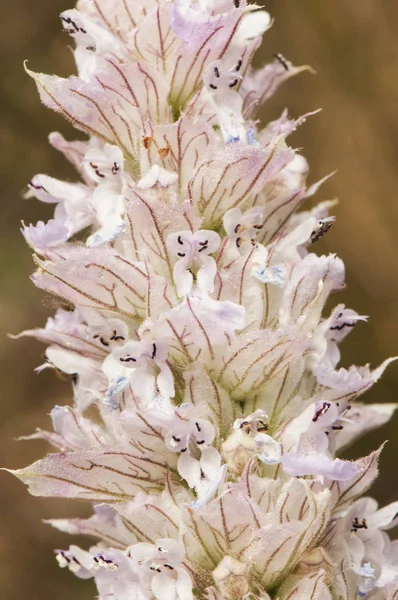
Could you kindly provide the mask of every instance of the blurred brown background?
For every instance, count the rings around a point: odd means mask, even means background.
[[[318,71],[316,76],[306,73],[288,82],[262,112],[264,121],[276,118],[287,105],[292,117],[322,107],[323,112],[309,120],[290,140],[295,147],[302,147],[311,165],[311,182],[338,168],[338,173],[321,190],[317,199],[340,198],[336,211],[337,223],[318,247],[318,251],[335,252],[346,261],[348,289],[336,299],[371,317],[369,325],[360,324],[344,346],[343,364],[371,362],[374,367],[387,356],[398,354],[398,282],[396,265],[398,258],[398,184],[397,171],[398,149],[398,44],[396,33],[398,22],[398,4],[390,0],[263,0],[275,19],[275,25],[266,35],[258,62],[270,60],[274,52],[281,52],[296,64],[310,64]],[[4,70],[1,78],[0,103],[1,164],[0,169],[1,227],[1,300],[0,357],[2,361],[2,411],[0,445],[1,465],[18,468],[43,455],[45,448],[40,442],[17,442],[13,439],[49,424],[47,414],[53,405],[69,401],[69,387],[47,372],[38,376],[32,371],[41,361],[42,346],[30,340],[10,341],[5,336],[44,323],[50,309],[42,305],[43,295],[27,279],[33,268],[30,253],[19,233],[20,219],[27,223],[50,217],[46,205],[21,199],[21,192],[31,176],[39,171],[72,179],[73,173],[59,155],[47,145],[46,135],[58,129],[71,138],[74,134],[61,118],[41,106],[33,84],[24,73],[21,62],[28,57],[30,69],[67,75],[74,71],[69,38],[62,34],[58,16],[61,10],[71,7],[66,0],[14,0],[6,4],[0,18],[0,55]],[[90,599],[95,596],[91,583],[81,581],[56,567],[52,548],[66,547],[72,540],[41,523],[42,518],[71,515],[84,510],[82,505],[30,497],[21,483],[4,473],[1,480],[0,513],[0,599],[20,600],[26,597],[43,600]],[[390,438],[382,459],[381,474],[373,492],[383,503],[398,499],[396,459],[398,451],[398,416],[392,424],[368,436],[353,452],[357,457]],[[368,401],[395,402],[398,398],[398,363],[391,366],[381,381],[367,396]]]

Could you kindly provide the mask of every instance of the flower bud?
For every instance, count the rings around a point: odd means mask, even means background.
[[[229,556],[226,556],[212,573],[216,584],[218,588],[225,597],[231,600],[240,599],[250,591],[250,581],[248,575],[248,566],[245,564]]]
[[[222,455],[231,470],[238,474],[242,472],[246,465],[256,454],[256,444],[254,438],[244,433],[240,430],[235,430],[225,441],[222,446]]]

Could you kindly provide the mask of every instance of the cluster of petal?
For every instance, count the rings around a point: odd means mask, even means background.
[[[46,439],[56,451],[16,473],[34,495],[84,499],[95,506],[90,519],[54,519],[50,524],[67,533],[88,535],[96,544],[87,551],[75,546],[56,552],[58,563],[79,577],[94,579],[99,600],[236,600],[241,599],[316,600],[392,600],[398,596],[398,546],[384,532],[397,523],[398,503],[379,509],[372,498],[360,498],[377,476],[379,451],[351,462],[337,454],[367,431],[388,422],[396,405],[363,404],[356,399],[380,377],[390,360],[377,367],[340,367],[340,342],[364,317],[340,303],[327,317],[323,309],[332,292],[344,289],[344,264],[335,255],[317,256],[313,247],[335,222],[329,212],[334,202],[322,202],[310,211],[297,211],[305,200],[317,192],[323,180],[308,187],[308,162],[287,145],[286,139],[309,115],[292,121],[286,113],[262,129],[255,115],[259,104],[273,94],[281,83],[301,71],[278,53],[263,69],[255,70],[250,62],[272,20],[267,12],[242,0],[79,0],[76,8],[61,14],[64,30],[74,38],[77,75],[64,79],[30,71],[45,105],[63,115],[88,136],[86,141],[68,141],[54,132],[49,141],[77,170],[76,182],[64,182],[40,173],[32,177],[27,195],[56,206],[49,222],[25,225],[21,231],[36,254],[37,270],[32,279],[37,286],[61,298],[68,309],[59,309],[43,328],[22,332],[47,344],[43,368],[59,370],[71,379],[74,403],[51,410],[52,431],[39,430],[29,437]]]

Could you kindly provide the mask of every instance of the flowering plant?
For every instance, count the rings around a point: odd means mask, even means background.
[[[57,132],[49,140],[77,169],[80,181],[70,184],[39,173],[29,182],[30,196],[56,205],[53,220],[23,227],[23,234],[34,251],[38,269],[32,278],[36,285],[62,299],[64,306],[43,328],[23,332],[48,344],[44,368],[57,369],[71,376],[74,406],[55,407],[51,413],[53,432],[39,430],[31,438],[44,438],[58,450],[28,467],[14,472],[35,495],[84,499],[95,504],[91,518],[51,520],[51,524],[64,532],[86,534],[97,541],[87,551],[75,546],[56,552],[58,562],[80,578],[94,578],[101,600],[277,599],[282,600],[398,599],[398,550],[385,531],[397,523],[398,501],[380,510],[372,498],[360,497],[376,479],[380,450],[353,462],[336,456],[362,434],[389,421],[396,405],[363,404],[356,399],[379,378],[391,359],[373,371],[368,367],[339,368],[339,343],[363,316],[339,303],[329,316],[322,314],[330,293],[344,288],[344,264],[335,255],[316,256],[312,246],[333,225],[332,202],[323,202],[310,211],[297,211],[322,183],[307,186],[307,160],[289,147],[285,140],[309,115],[294,121],[286,115],[260,129],[256,109],[287,79],[309,67],[295,67],[280,54],[261,70],[251,68],[251,60],[272,20],[267,12],[242,0],[79,0],[77,7],[60,15],[65,29],[75,40],[78,75],[67,79],[28,72],[36,82],[43,102],[89,136],[87,141],[68,142]]]

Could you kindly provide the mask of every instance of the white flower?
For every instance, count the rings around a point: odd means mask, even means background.
[[[127,552],[128,556],[132,562],[134,571],[139,575],[143,587],[152,591],[154,597],[158,600],[189,600],[193,599],[192,587],[192,581],[187,571],[183,565],[184,557],[184,546],[173,539],[157,539],[155,544],[144,543],[140,543],[130,547]]]
[[[176,284],[178,296],[182,297],[190,293],[194,282],[203,293],[211,293],[214,289],[214,280],[217,270],[216,261],[209,255],[216,252],[220,245],[220,236],[214,231],[201,230],[194,233],[186,231],[170,234],[167,240],[167,245],[169,253],[177,258],[173,272],[174,280]]]
[[[239,249],[242,245],[242,243],[248,241],[254,246],[256,235],[262,226],[263,214],[263,207],[254,207],[254,208],[247,210],[243,215],[241,210],[238,208],[231,209],[225,213],[223,221],[224,227],[229,239],[234,242]]]

